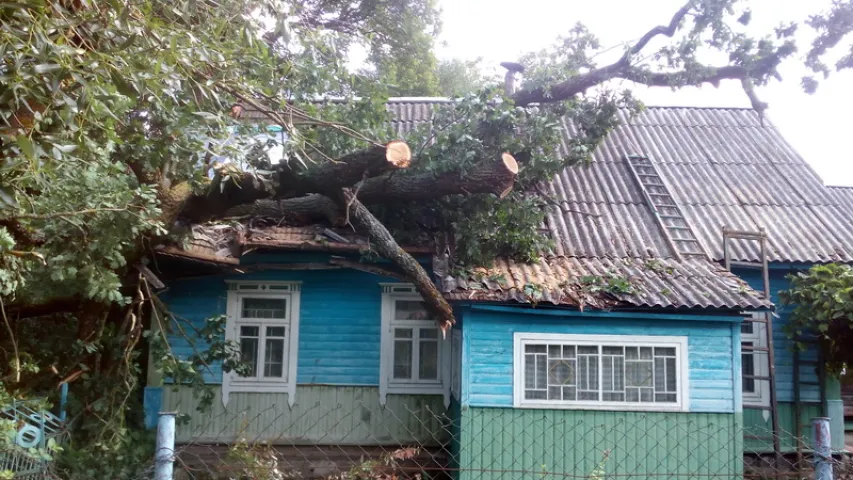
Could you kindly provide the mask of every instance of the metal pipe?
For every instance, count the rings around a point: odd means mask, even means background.
[[[68,383],[62,382],[60,388],[60,392],[59,417],[62,422],[66,421],[67,409],[68,387]]]
[[[154,480],[173,480],[173,475],[175,432],[175,424],[176,414],[172,412],[160,412],[159,414],[156,440],[155,463],[155,471]]]
[[[815,472],[815,480],[833,480],[830,429],[830,419],[827,417],[818,417],[812,419],[813,440]]]

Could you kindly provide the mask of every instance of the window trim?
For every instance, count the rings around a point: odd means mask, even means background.
[[[745,334],[740,331],[741,357],[740,381],[743,382],[743,368],[742,355],[752,355],[755,371],[754,375],[769,377],[769,357],[767,352],[747,352],[742,349],[745,342],[753,342],[753,347],[762,348],[768,348],[766,335],[767,323],[753,322],[753,334]],[[758,380],[754,380],[756,387],[756,392],[746,392],[741,385],[742,401],[743,407],[768,407],[770,403],[770,399],[769,382],[765,380]],[[751,322],[753,318],[769,315],[767,312],[744,312],[745,315],[744,322]]]
[[[239,341],[239,326],[243,324],[257,324],[272,323],[247,320],[243,322],[240,318],[240,307],[242,298],[286,298],[288,303],[287,319],[283,322],[273,322],[287,327],[287,375],[286,380],[274,379],[243,379],[234,372],[223,372],[222,387],[222,402],[226,407],[231,393],[238,392],[279,393],[283,392],[288,394],[288,403],[291,407],[295,404],[299,334],[301,282],[261,282],[227,281],[228,285],[225,334],[226,340]]]
[[[688,338],[684,336],[649,336],[615,335],[563,334],[555,334],[516,332],[513,339],[513,408],[593,410],[636,411],[672,411],[685,412],[689,411],[689,383]],[[678,369],[676,395],[677,401],[673,403],[642,403],[593,401],[587,400],[576,401],[528,400],[524,398],[524,345],[540,343],[562,343],[575,345],[602,346],[634,346],[675,347]]]
[[[393,351],[394,337],[392,329],[395,302],[399,300],[407,300],[424,301],[412,285],[400,283],[379,283],[382,290],[381,313],[380,380],[379,386],[380,404],[385,406],[388,394],[402,394],[443,395],[445,406],[449,405],[450,397],[450,354],[451,346],[448,338],[442,338],[439,329],[438,349],[439,360],[438,371],[439,381],[421,383],[393,381],[392,377],[393,369]],[[431,326],[437,326],[434,321],[430,321]]]

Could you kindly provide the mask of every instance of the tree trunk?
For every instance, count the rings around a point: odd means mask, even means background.
[[[458,172],[450,172],[437,175],[420,172],[394,172],[366,180],[358,190],[359,201],[365,205],[405,201],[428,200],[454,194],[467,194],[492,193],[502,198],[512,190],[518,170],[518,164],[510,154],[504,153],[499,161],[485,162],[464,176]],[[296,222],[309,222],[318,218],[327,218],[335,225],[343,216],[331,200],[323,196],[314,194],[303,197],[280,200],[261,200],[251,205],[238,205],[226,211],[224,216],[264,216],[274,218],[292,218]]]
[[[391,170],[406,168],[411,164],[411,150],[405,142],[395,140],[383,146],[377,146],[347,155],[333,162],[328,162],[297,171],[285,167],[280,170],[280,184],[277,190],[276,197],[287,198],[300,196],[311,193],[330,193],[334,195],[339,189],[351,186],[365,179],[376,176]]]
[[[367,234],[371,242],[371,246],[378,254],[387,259],[402,270],[408,280],[412,282],[424,300],[429,311],[434,314],[439,325],[444,333],[455,323],[452,308],[439,291],[428,274],[416,259],[402,249],[384,225],[359,201],[351,190],[343,189],[339,199],[339,203],[343,209],[348,209],[349,219],[355,228]]]
[[[301,172],[295,172],[285,165],[270,175],[262,175],[249,172],[233,172],[228,170],[229,166],[222,167],[210,185],[205,194],[189,196],[184,205],[181,216],[193,222],[204,221],[221,216],[230,208],[270,198],[286,198],[297,197],[312,193],[336,192],[340,188],[352,185],[366,178],[380,174],[389,170],[404,168],[410,164],[411,154],[409,147],[403,141],[392,141],[385,145],[373,147],[343,157],[338,160],[312,166]]]

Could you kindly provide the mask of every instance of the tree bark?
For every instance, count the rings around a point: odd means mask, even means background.
[[[372,147],[343,157],[337,160],[312,166],[300,172],[296,172],[285,166],[266,176],[249,172],[234,172],[227,170],[228,166],[222,167],[210,185],[206,193],[202,195],[190,195],[183,204],[181,216],[192,222],[199,222],[222,216],[230,208],[270,198],[287,198],[298,197],[311,193],[334,192],[343,187],[352,185],[367,178],[395,169],[406,168],[411,162],[411,152],[405,142],[395,140],[385,145]]]
[[[359,200],[366,204],[373,204],[400,201],[428,200],[448,195],[459,194],[490,193],[502,198],[511,191],[518,173],[518,164],[512,155],[504,152],[500,159],[484,161],[468,172],[453,171],[437,175],[430,173],[390,173],[366,180],[358,191]]]
[[[365,205],[406,201],[428,200],[451,194],[467,194],[490,193],[502,198],[512,190],[518,170],[518,164],[510,154],[504,153],[499,161],[483,162],[473,171],[463,175],[459,172],[450,172],[437,175],[420,172],[394,172],[366,180],[358,190],[359,201]],[[226,217],[245,216],[260,216],[291,219],[296,223],[307,223],[319,219],[328,219],[337,226],[344,216],[332,200],[321,195],[312,194],[302,197],[279,200],[261,200],[249,205],[241,205],[231,208],[224,213]]]
[[[391,170],[407,168],[411,162],[411,150],[405,142],[394,140],[383,146],[377,146],[349,154],[333,162],[328,162],[297,171],[285,167],[280,170],[280,183],[275,197],[284,198],[296,197],[311,193],[334,193],[343,188],[352,186],[358,182],[381,174]]]
[[[348,210],[350,223],[357,229],[368,235],[373,249],[380,255],[389,260],[403,272],[407,280],[411,281],[424,300],[429,311],[436,316],[436,320],[443,332],[447,331],[455,322],[452,308],[432,281],[429,275],[413,257],[402,249],[384,225],[364,206],[350,189],[343,189],[337,201],[342,209]]]
[[[265,217],[283,219],[291,224],[307,224],[322,220],[328,220],[331,224],[339,226],[343,224],[343,216],[336,202],[323,195],[317,194],[312,194],[301,197],[278,200],[262,200],[254,203],[235,206],[225,211],[225,217]]]

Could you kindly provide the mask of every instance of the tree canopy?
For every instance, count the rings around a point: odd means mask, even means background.
[[[793,36],[798,24],[783,25],[762,37],[750,34],[748,4],[732,0],[692,0],[627,46],[617,62],[601,65],[596,58],[602,47],[592,32],[579,23],[552,46],[517,59],[525,69],[520,89],[511,95],[470,73],[476,66],[437,62],[432,48],[440,20],[434,0],[345,1],[238,0],[218,3],[206,0],[138,1],[43,0],[0,5],[2,68],[0,74],[0,302],[4,334],[0,343],[0,398],[48,392],[60,381],[71,382],[81,420],[77,439],[95,449],[117,449],[132,445],[128,431],[143,345],[160,353],[158,365],[172,375],[191,375],[213,359],[229,359],[233,353],[226,344],[214,344],[197,358],[182,360],[162,351],[162,339],[145,333],[151,317],[168,321],[168,313],[153,293],[144,273],[154,245],[180,242],[192,224],[248,215],[349,224],[371,239],[374,253],[391,261],[390,273],[413,283],[446,328],[454,322],[452,311],[419,263],[399,247],[400,239],[450,232],[458,239],[457,266],[485,265],[498,255],[531,260],[549,245],[537,230],[550,200],[540,184],[567,166],[583,163],[616,123],[617,108],[641,109],[629,91],[612,91],[610,80],[623,79],[647,86],[675,88],[737,80],[759,114],[766,108],[755,89],[777,78],[781,62],[802,56],[815,74],[801,81],[809,92],[834,69],[850,68],[851,1],[836,1],[830,10],[801,21],[817,33],[814,43],[800,55]],[[393,138],[384,104],[389,94],[462,96],[405,139]],[[234,115],[245,109],[261,112],[282,133],[270,136]],[[580,129],[561,155],[560,119],[568,116]],[[357,51],[366,52],[366,67],[352,71],[347,61]],[[724,53],[727,64],[703,64],[707,51]]]

